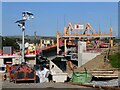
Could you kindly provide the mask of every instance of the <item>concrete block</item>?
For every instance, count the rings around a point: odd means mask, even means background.
[[[55,74],[54,72],[53,77],[53,81],[58,82],[63,82],[67,80],[67,73],[57,73]]]

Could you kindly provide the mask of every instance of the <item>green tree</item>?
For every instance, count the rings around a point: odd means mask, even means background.
[[[16,39],[14,38],[3,37],[2,44],[2,46],[12,46],[13,50],[19,50],[19,46],[16,42]]]

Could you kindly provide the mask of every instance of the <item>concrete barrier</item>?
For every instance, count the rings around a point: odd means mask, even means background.
[[[94,53],[86,52],[82,52],[84,53],[79,53],[78,56],[78,67],[80,67],[86,63],[94,58],[98,55],[100,55],[100,53]]]

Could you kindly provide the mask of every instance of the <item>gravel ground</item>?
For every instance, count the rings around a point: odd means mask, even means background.
[[[7,80],[5,81],[3,81],[2,84],[2,88],[86,88],[86,87],[74,85],[72,85],[64,83],[56,83],[52,82],[44,83],[16,83],[16,84],[12,82],[10,82]]]

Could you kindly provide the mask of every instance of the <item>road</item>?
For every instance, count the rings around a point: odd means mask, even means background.
[[[7,80],[5,81],[3,81],[2,84],[2,88],[86,88],[86,87],[74,85],[72,85],[65,83],[56,83],[52,82],[40,83],[16,83],[10,82]]]

